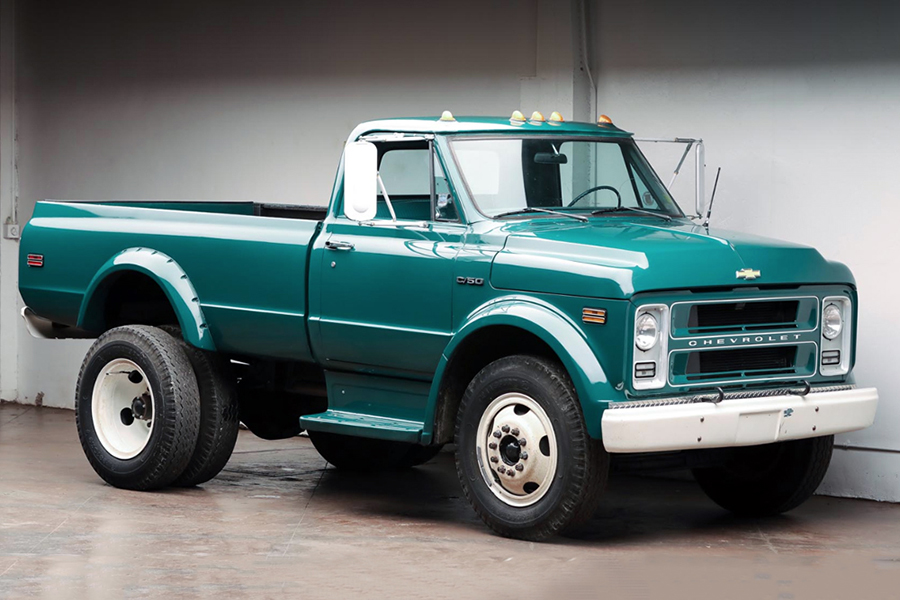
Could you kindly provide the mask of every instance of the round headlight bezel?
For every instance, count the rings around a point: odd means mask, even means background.
[[[833,340],[840,336],[843,330],[843,312],[840,306],[836,304],[829,304],[823,309],[822,318],[822,335],[829,340]]]
[[[660,328],[658,319],[652,314],[648,312],[644,312],[637,317],[635,324],[635,333],[634,337],[635,345],[641,351],[646,352],[654,348],[658,342],[660,337]],[[652,324],[652,337],[648,331],[642,331],[647,324]]]

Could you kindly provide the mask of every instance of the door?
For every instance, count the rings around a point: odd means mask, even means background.
[[[327,367],[426,379],[431,379],[450,336],[455,257],[462,243],[465,227],[460,223],[441,168],[430,140],[419,140],[410,142],[378,142],[379,170],[387,196],[379,189],[377,216],[373,221],[361,223],[340,216],[325,225],[319,325],[320,353]]]

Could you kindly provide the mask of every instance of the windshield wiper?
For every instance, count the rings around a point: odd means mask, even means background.
[[[527,207],[494,215],[494,218],[499,218],[507,216],[511,216],[530,213],[543,213],[572,218],[583,222],[587,222],[588,218],[582,215],[568,213],[541,208],[533,207]]]
[[[591,215],[595,216],[598,215],[622,211],[630,211],[650,216],[661,218],[667,221],[671,221],[672,217],[668,215],[645,210],[627,206],[623,206],[619,207],[610,207],[592,211]]]

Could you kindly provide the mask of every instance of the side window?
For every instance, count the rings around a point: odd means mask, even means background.
[[[426,149],[394,149],[384,152],[379,169],[381,177],[389,196],[429,196],[430,192],[428,159],[430,152]]]
[[[457,221],[458,216],[446,176],[440,164],[429,145],[425,143],[411,147],[408,143],[401,146],[396,144],[384,143],[379,149],[380,158],[379,173],[391,204],[398,220],[431,221]],[[383,192],[379,186],[376,219],[391,219],[391,214]],[[432,204],[432,172],[434,177],[434,201]]]

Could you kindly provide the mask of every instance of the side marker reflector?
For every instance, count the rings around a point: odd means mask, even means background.
[[[607,312],[605,309],[583,308],[583,323],[605,324]]]

